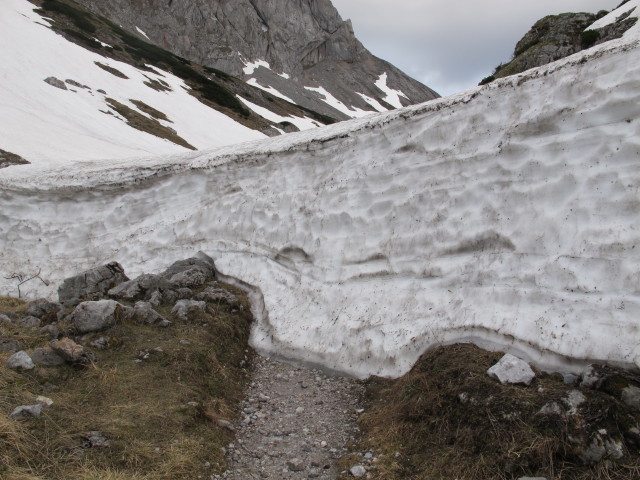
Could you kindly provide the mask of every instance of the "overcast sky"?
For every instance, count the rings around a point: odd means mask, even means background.
[[[611,10],[618,6],[622,0],[537,0],[533,1],[501,0],[331,0],[343,18],[352,20],[356,36],[373,54],[390,62],[405,72],[443,95],[459,92],[476,85],[483,78],[489,75],[498,64],[510,59],[516,43],[536,21],[546,15],[566,12]]]

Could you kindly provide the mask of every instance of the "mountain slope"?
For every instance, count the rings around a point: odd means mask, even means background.
[[[335,120],[281,99],[216,70],[204,68],[136,38],[113,23],[74,6],[72,2],[55,0],[7,0],[0,3],[0,40],[11,47],[0,49],[0,60],[6,67],[0,77],[0,101],[4,107],[0,120],[0,149],[20,156],[33,163],[118,158],[148,154],[168,154],[229,144],[301,129],[312,128]]]
[[[512,60],[497,67],[491,76],[484,79],[481,83],[486,83],[496,78],[500,78],[515,74],[550,63],[573,54],[582,50],[620,37],[638,21],[637,16],[631,15],[636,7],[636,3],[627,0],[620,5],[614,21],[608,21],[595,27],[587,28],[609,13],[605,10],[596,14],[586,13],[567,13],[547,16],[535,23],[530,30],[516,45]]]
[[[343,21],[329,0],[195,0],[147,0],[141,1],[115,0],[108,2],[96,0],[78,0],[83,4],[121,24],[126,28],[179,55],[201,64],[216,68],[266,88],[275,89],[298,104],[338,119],[362,116],[363,112],[380,111],[423,102],[438,97],[435,92],[407,76],[390,64],[373,56],[355,37],[350,21]],[[388,90],[403,92],[399,97]]]
[[[20,286],[29,295],[53,293],[61,278],[111,260],[126,261],[131,275],[160,269],[200,249],[214,256],[219,270],[254,285],[255,325],[251,342],[261,350],[362,376],[374,374],[393,376],[406,372],[426,348],[455,341],[474,341],[482,345],[507,349],[544,367],[575,371],[593,360],[640,367],[640,233],[640,87],[640,31],[637,25],[620,38],[546,66],[457,95],[417,106],[262,141],[180,156],[48,168],[41,166],[9,167],[0,177],[0,289],[15,292],[15,273],[27,278],[39,271],[49,287],[36,280]]]

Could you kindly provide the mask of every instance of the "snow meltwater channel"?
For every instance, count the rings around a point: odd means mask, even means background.
[[[114,259],[122,263],[130,276],[163,268],[200,250],[213,256],[220,271],[250,283],[262,294],[264,310],[253,330],[252,344],[260,350],[357,375],[401,375],[430,346],[466,340],[511,351],[550,369],[575,370],[589,360],[607,361],[627,366],[640,363],[640,55],[636,29],[632,34],[541,68],[422,105],[267,140],[209,151],[132,161],[86,162],[57,167],[30,165],[5,169],[0,174],[0,283],[3,293],[15,292],[15,283],[4,279],[7,273],[42,271],[42,277],[52,282],[48,288],[36,280],[22,286],[29,295],[54,295],[57,284],[67,276]]]

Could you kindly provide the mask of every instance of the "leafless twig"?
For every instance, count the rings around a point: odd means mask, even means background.
[[[40,276],[41,272],[41,268],[39,268],[37,273],[27,278],[26,279],[27,275],[20,273],[13,273],[8,277],[3,278],[10,280],[14,279],[19,281],[17,286],[18,290],[18,298],[21,298],[21,293],[20,286],[27,282],[36,278],[40,279],[44,285],[49,286],[49,283]]]

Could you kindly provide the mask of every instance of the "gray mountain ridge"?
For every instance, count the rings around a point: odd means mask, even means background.
[[[381,74],[387,73],[387,86],[405,93],[406,97],[400,97],[403,106],[419,103],[439,97],[437,93],[408,76],[389,63],[374,56],[356,38],[350,21],[342,19],[330,0],[110,0],[76,0],[81,4],[120,24],[124,28],[146,40],[140,30],[154,43],[178,55],[200,64],[218,69],[245,80],[253,78],[263,87],[272,87],[297,104],[337,119],[345,119],[350,117],[324,102],[321,95],[303,87],[323,87],[347,106],[372,111],[373,107],[362,98],[359,93],[374,99],[390,110],[394,107],[384,101],[386,94],[375,85]],[[270,69],[261,65],[248,75],[243,70],[247,64],[259,60],[269,62]]]

